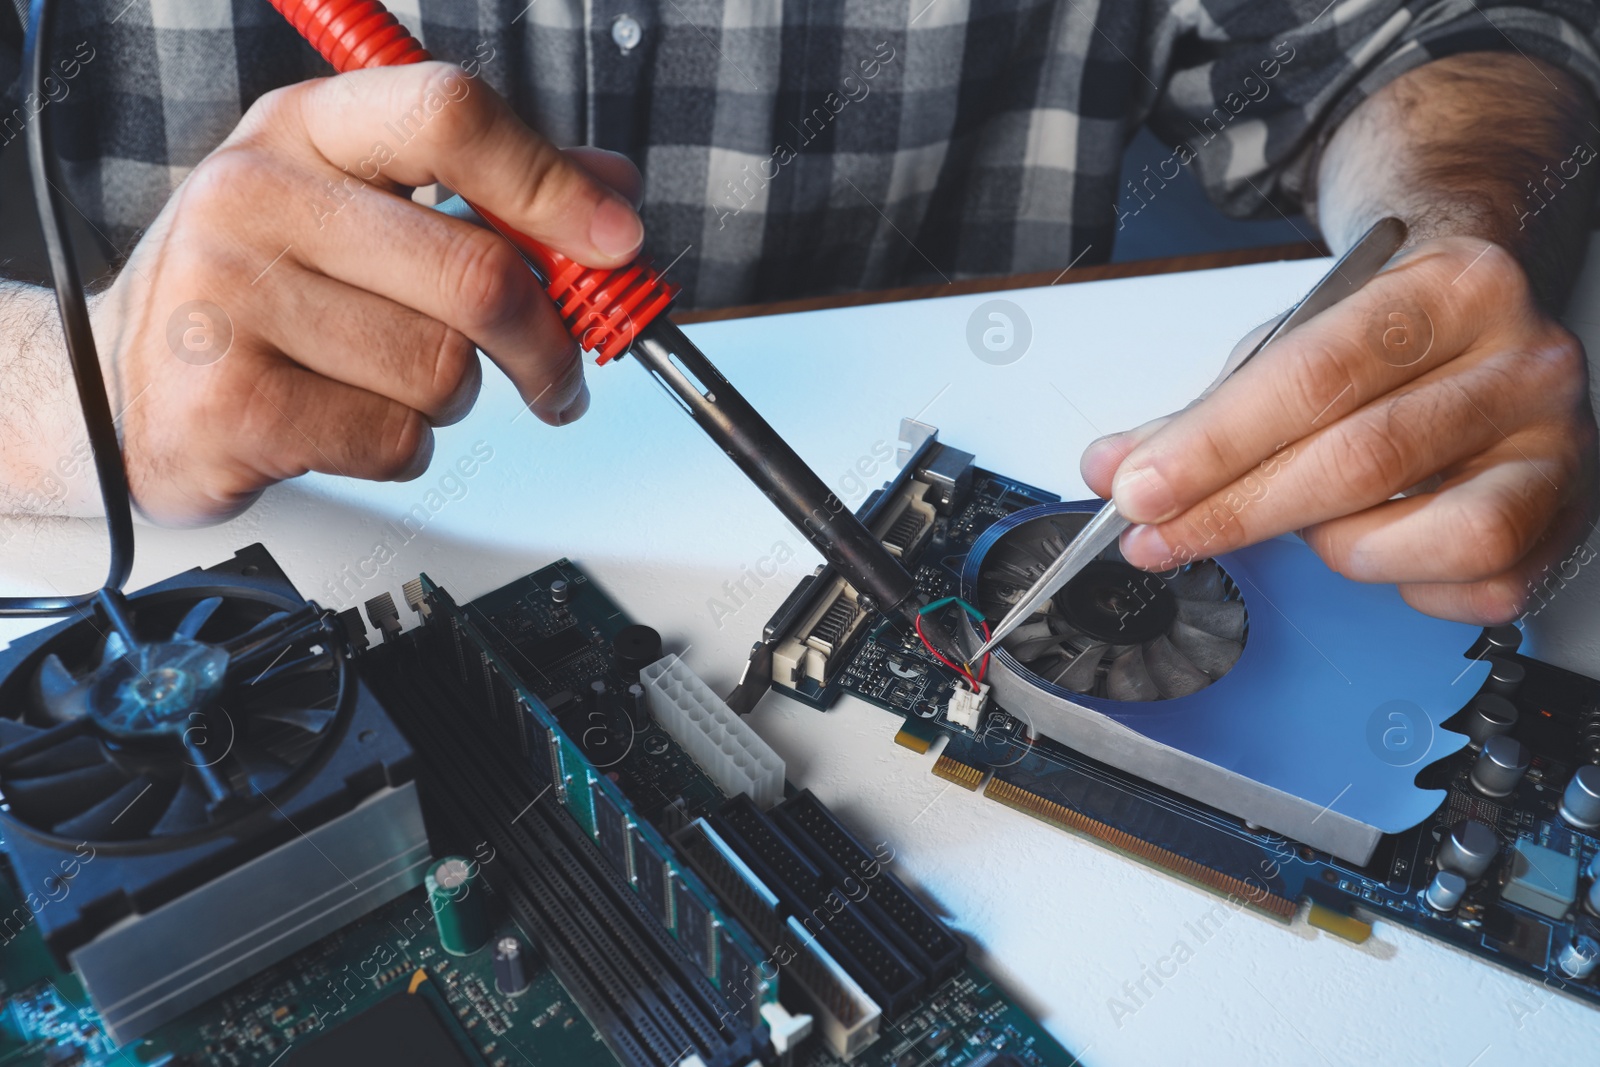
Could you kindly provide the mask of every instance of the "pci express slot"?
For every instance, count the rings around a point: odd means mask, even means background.
[[[917,967],[888,935],[874,925],[870,915],[842,891],[834,887],[813,862],[746,797],[734,797],[708,819],[713,829],[739,856],[756,876],[776,894],[788,913],[839,962],[871,1000],[881,1006],[885,1015],[897,1017],[927,985],[929,975]]]
[[[846,1061],[877,1039],[882,1010],[823,948],[816,937],[792,915],[785,920],[780,900],[702,817],[674,836],[684,855],[784,970],[786,989],[798,986],[811,1001],[824,1039]]]
[[[855,885],[862,894],[861,904],[895,940],[899,947],[937,982],[959,971],[965,957],[965,945],[912,893],[886,869],[875,854],[861,842],[807,789],[781,803],[771,814],[775,823],[829,876],[835,887],[850,893]]]
[[[452,846],[467,849],[486,839],[496,856],[483,867],[486,878],[550,961],[564,985],[621,1063],[629,1067],[675,1067],[692,1049],[710,1067],[743,1067],[766,1045],[765,1031],[743,1023],[618,877],[546,787],[538,785],[471,710],[472,696],[443,671],[420,665],[419,642],[411,636],[375,651],[365,665],[364,675],[420,754],[424,802]]]

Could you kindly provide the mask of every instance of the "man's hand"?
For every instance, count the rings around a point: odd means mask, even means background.
[[[497,235],[410,202],[408,187],[442,183],[586,266],[615,266],[633,258],[643,237],[631,203],[640,190],[639,174],[623,157],[591,150],[559,151],[522,123],[494,91],[450,64],[428,63],[308,82],[271,93],[251,108],[233,134],[186,179],[138,245],[117,280],[94,304],[94,326],[119,422],[134,498],[144,513],[165,524],[217,521],[246,508],[267,485],[311,471],[382,480],[417,477],[432,454],[432,428],[462,419],[479,392],[481,348],[508,376],[537,416],[556,426],[580,417],[589,402],[578,349],[518,254]]]
[[[1408,603],[1431,614],[1483,623],[1507,621],[1521,612],[1530,582],[1587,532],[1592,518],[1596,431],[1587,393],[1584,354],[1575,337],[1538,310],[1520,266],[1507,252],[1480,239],[1453,237],[1424,241],[1354,295],[1278,340],[1202,402],[1172,418],[1095,442],[1082,459],[1085,480],[1138,525],[1123,536],[1122,551],[1134,565],[1159,571],[1296,530],[1331,568],[1358,581],[1398,583]],[[1421,484],[1428,491],[1391,499]]]
[[[1596,164],[1549,199],[1526,203],[1526,184],[1571,155],[1595,109],[1585,90],[1560,71],[1514,56],[1472,54],[1436,61],[1402,76],[1355,110],[1323,153],[1318,204],[1322,228],[1337,251],[1348,246],[1378,217],[1396,213],[1409,224],[1414,244],[1366,287],[1278,340],[1206,398],[1178,414],[1092,444],[1081,461],[1085,480],[1137,525],[1123,535],[1122,551],[1135,566],[1161,570],[1296,530],[1335,571],[1361,581],[1396,583],[1408,603],[1429,614],[1484,624],[1508,621],[1523,613],[1545,570],[1563,563],[1592,530],[1596,511],[1597,441],[1582,345],[1551,316],[1577,271]]]

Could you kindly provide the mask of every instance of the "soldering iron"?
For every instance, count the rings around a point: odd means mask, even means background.
[[[569,333],[602,364],[631,352],[763,493],[857,591],[865,609],[891,612],[908,607],[916,595],[915,580],[666,315],[680,288],[664,280],[643,256],[620,269],[587,268],[518,232],[488,212],[472,206],[480,216],[518,249],[556,306]],[[430,55],[378,0],[269,0],[294,27],[339,72],[427,61]]]

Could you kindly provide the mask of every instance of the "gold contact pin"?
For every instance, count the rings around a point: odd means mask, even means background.
[[[960,762],[946,755],[941,754],[935,763],[932,773],[937,776],[971,791],[977,791],[985,774],[982,770]]]
[[[1211,869],[1162,847],[1150,843],[997,778],[992,778],[983,792],[985,796],[1065,830],[1088,835],[1150,865],[1160,867],[1188,881],[1238,900],[1247,905],[1284,920],[1290,919],[1296,912],[1296,902],[1272,893],[1264,888]]]

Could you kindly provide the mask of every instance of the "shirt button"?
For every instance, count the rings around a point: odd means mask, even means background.
[[[614,42],[624,54],[629,52],[640,43],[642,36],[642,29],[639,22],[632,15],[623,14],[616,17],[613,21],[611,29],[611,35]]]

